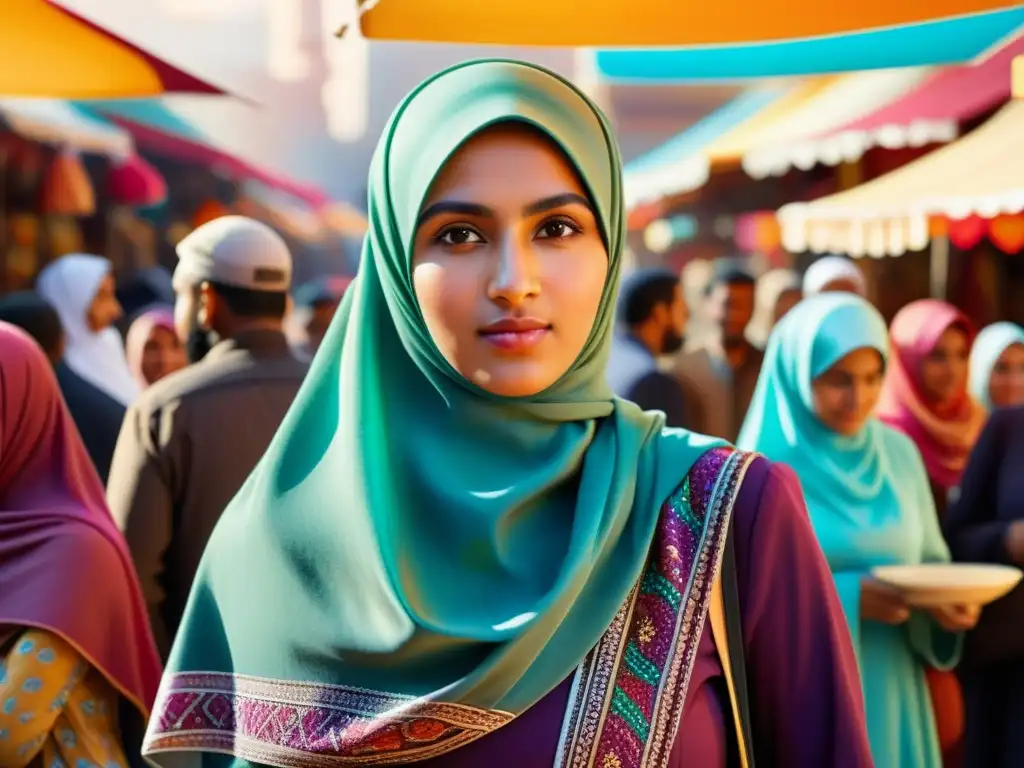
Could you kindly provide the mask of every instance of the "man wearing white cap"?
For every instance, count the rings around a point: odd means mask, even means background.
[[[201,226],[177,245],[179,261],[173,277],[176,298],[175,317],[178,334],[187,342],[194,364],[155,383],[130,406],[120,435],[108,482],[108,499],[113,516],[125,534],[141,580],[157,642],[166,654],[178,626],[204,546],[220,515],[264,453],[297,392],[308,367],[294,357],[282,330],[292,272],[292,259],[284,240],[271,227],[241,216],[225,216]]]

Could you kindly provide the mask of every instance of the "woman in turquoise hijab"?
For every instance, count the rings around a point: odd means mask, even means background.
[[[832,293],[804,299],[772,332],[758,384],[738,444],[790,465],[797,472],[805,492],[813,526],[834,575],[861,667],[869,734],[876,763],[887,768],[937,768],[943,764],[924,666],[950,670],[959,659],[962,631],[972,627],[979,613],[975,606],[949,606],[927,613],[909,609],[897,594],[870,578],[872,567],[950,560],[942,537],[922,458],[910,439],[871,416],[880,396],[889,344],[886,323],[874,307],[857,295]]]
[[[841,611],[791,474],[761,459],[684,431],[664,429],[664,417],[613,397],[605,381],[624,231],[620,158],[605,117],[574,86],[550,72],[519,62],[483,61],[460,65],[427,80],[401,103],[383,133],[370,170],[368,234],[359,270],[313,362],[309,376],[262,462],[225,512],[208,545],[171,656],[144,753],[161,767],[350,765],[671,767],[718,768],[735,745],[718,687],[724,659],[705,626],[723,552],[733,552],[743,631],[733,635],[746,654],[753,750],[766,765],[851,768],[870,765],[852,650],[836,619]]]
[[[1012,322],[999,322],[987,326],[977,335],[971,348],[968,386],[972,396],[987,409],[1024,405],[1024,328]]]

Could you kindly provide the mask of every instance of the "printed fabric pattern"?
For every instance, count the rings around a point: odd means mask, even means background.
[[[43,768],[126,768],[127,764],[116,723],[116,696],[110,686],[81,656],[71,645],[53,633],[33,629],[22,633],[0,665],[0,765],[4,768],[24,768],[41,756]]]

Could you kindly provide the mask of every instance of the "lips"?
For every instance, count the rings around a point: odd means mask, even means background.
[[[543,341],[551,330],[551,325],[535,318],[505,318],[482,328],[478,332],[479,336],[503,352],[518,354],[526,353]]]

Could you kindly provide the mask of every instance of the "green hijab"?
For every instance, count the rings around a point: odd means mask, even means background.
[[[520,714],[567,677],[604,633],[642,572],[661,506],[698,458],[718,442],[664,427],[664,417],[613,397],[604,378],[624,233],[620,158],[610,127],[596,106],[570,83],[540,67],[512,61],[488,60],[461,64],[427,80],[402,101],[384,131],[370,168],[369,227],[361,267],[284,422],[258,467],[225,512],[206,550],[169,664],[169,678],[190,671],[224,672],[290,681],[309,681]],[[489,126],[510,121],[526,123],[548,135],[574,163],[589,192],[604,231],[610,260],[609,276],[590,338],[575,364],[550,389],[528,399],[493,397],[456,373],[435,347],[419,310],[410,272],[417,216],[434,178],[460,144]]]

